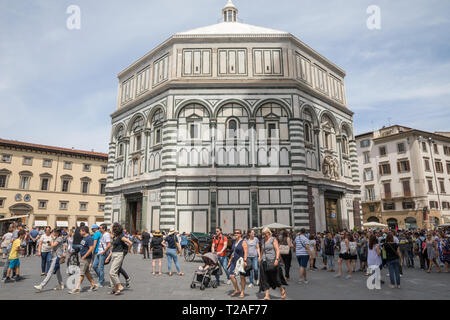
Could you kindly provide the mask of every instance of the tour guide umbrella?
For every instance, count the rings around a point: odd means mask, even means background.
[[[373,222],[369,222],[367,223],[363,223],[362,226],[367,227],[389,227],[386,225],[381,223]]]
[[[260,227],[252,228],[258,230],[262,229],[266,227],[272,230],[273,229],[293,229],[293,227],[285,225],[278,223],[273,223]]]

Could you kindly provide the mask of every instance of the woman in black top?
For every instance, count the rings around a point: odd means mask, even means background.
[[[128,251],[130,246],[132,246],[132,242],[124,235],[122,226],[118,223],[114,223],[112,227],[113,236],[112,249],[110,253],[105,262],[108,262],[111,258],[111,267],[110,271],[111,285],[113,288],[112,294],[120,294],[123,289],[120,283],[119,278],[119,273],[126,274],[122,267],[124,257]],[[129,287],[130,278],[126,275],[126,286]]]
[[[163,247],[163,243],[164,239],[162,238],[162,234],[158,229],[153,235],[150,246],[150,252],[151,250],[153,260],[152,261],[152,274],[155,275],[155,263],[158,262],[159,266],[159,274],[161,277],[162,273],[162,269]]]
[[[397,288],[400,288],[400,269],[401,253],[398,244],[394,240],[392,233],[389,233],[386,238],[385,245],[384,243],[384,248],[386,252],[386,262],[389,270],[390,282],[391,282],[390,287],[393,288],[395,287],[395,284],[397,284]]]

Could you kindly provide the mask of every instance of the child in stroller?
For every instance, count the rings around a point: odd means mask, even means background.
[[[200,285],[200,290],[203,290],[208,287],[217,288],[218,285],[216,281],[211,278],[216,275],[221,275],[221,269],[218,260],[217,255],[210,252],[202,255],[202,260],[204,261],[205,265],[198,268],[194,273],[193,279],[191,284],[191,288],[195,288],[197,284]]]

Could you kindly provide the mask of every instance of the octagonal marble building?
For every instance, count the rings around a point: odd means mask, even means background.
[[[242,23],[238,21],[238,10],[230,0],[222,10],[223,22],[175,34],[120,73],[117,109],[112,115],[112,126],[109,152],[105,223],[120,222],[129,230],[166,230],[173,227],[181,232],[211,232],[219,225],[227,233],[236,228],[244,230],[274,222],[319,231],[360,226],[358,171],[352,113],[346,106],[344,71],[289,33]]]

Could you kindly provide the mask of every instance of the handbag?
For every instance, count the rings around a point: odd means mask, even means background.
[[[290,250],[290,247],[287,245],[280,245],[279,248],[280,254],[285,255],[289,254]]]

